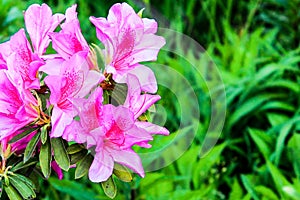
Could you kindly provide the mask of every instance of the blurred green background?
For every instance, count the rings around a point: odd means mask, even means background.
[[[135,176],[133,183],[122,183],[117,180],[119,191],[116,199],[206,199],[253,200],[300,199],[300,69],[299,65],[300,57],[300,0],[250,0],[246,1],[232,0],[192,0],[186,1],[158,0],[126,1],[137,11],[145,7],[144,16],[157,19],[160,27],[169,28],[185,34],[197,41],[207,50],[208,58],[193,53],[185,52],[188,57],[184,59],[178,55],[163,50],[159,56],[158,63],[169,66],[184,76],[192,86],[200,105],[191,105],[200,109],[200,117],[189,115],[190,124],[182,129],[178,123],[183,120],[180,111],[177,97],[168,92],[168,88],[160,87],[158,93],[163,97],[159,104],[165,109],[166,126],[173,133],[168,137],[156,137],[153,143],[153,149],[165,146],[175,138],[179,138],[176,145],[184,145],[185,134],[191,130],[196,134],[193,142],[181,157],[171,164],[159,170],[147,173],[144,179]],[[200,158],[199,154],[211,119],[215,114],[211,109],[211,88],[217,91],[221,86],[219,80],[213,76],[201,78],[187,60],[193,60],[199,70],[206,69],[211,61],[215,63],[224,83],[226,94],[226,108],[226,120],[218,142],[206,156]],[[39,199],[106,199],[99,184],[90,183],[86,178],[74,181],[74,171],[70,171],[61,182],[54,176],[47,181],[41,180]],[[97,41],[94,28],[88,20],[89,15],[106,17],[109,9],[117,1],[99,0],[50,0],[45,2],[51,6],[54,12],[64,13],[67,7],[77,2],[80,22],[83,34],[89,42]],[[42,1],[0,0],[0,42],[5,41],[20,28],[24,26],[22,13],[31,3],[42,3]],[[179,88],[182,84],[175,78],[170,86]],[[219,92],[214,92],[214,98],[218,98]],[[176,43],[173,48],[183,48]],[[161,72],[159,77],[169,76]],[[182,87],[182,96],[187,95]],[[166,162],[168,157],[161,156]],[[209,69],[205,75],[211,75]],[[189,106],[188,99],[185,106]]]

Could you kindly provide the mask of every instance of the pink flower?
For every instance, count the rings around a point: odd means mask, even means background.
[[[37,101],[30,92],[31,91],[27,90],[21,85],[17,87],[12,83],[7,74],[8,72],[5,70],[0,70],[0,130],[0,140],[5,137],[8,137],[13,134],[18,130],[38,118],[38,114],[37,110],[32,107],[38,105]]]
[[[7,69],[7,59],[9,55],[10,55],[12,51],[10,47],[9,40],[8,42],[2,43],[0,45],[0,69]]]
[[[62,180],[63,176],[63,174],[62,170],[58,165],[56,161],[52,161],[51,164],[52,169],[54,170],[58,177],[58,179]]]
[[[64,15],[60,14],[56,14],[52,15],[52,11],[50,7],[48,5],[44,4],[40,5],[36,4],[32,4],[24,13],[24,17],[26,28],[29,34],[30,38],[31,39],[34,51],[38,56],[42,56],[45,52],[50,42],[50,39],[48,35],[49,33],[53,32],[60,23],[64,18]]]
[[[67,60],[57,59],[53,59],[40,69],[49,75],[45,79],[45,83],[49,88],[51,92],[50,99],[50,103],[54,106],[51,117],[52,129],[51,137],[59,137],[62,135],[65,128],[68,125],[72,122],[73,118],[76,113],[70,101],[70,98],[82,98],[86,96],[91,90],[94,87],[99,83],[101,77],[100,73],[93,70],[89,70],[88,65],[86,61],[87,52],[81,52],[77,53]]]
[[[73,5],[73,6],[67,9],[66,12],[66,21],[61,25],[62,29],[59,33],[54,32],[49,34],[52,40],[53,46],[53,48],[57,51],[59,55],[65,59],[69,59],[71,57],[76,53],[81,51],[85,51],[88,52],[89,50],[89,46],[83,36],[81,32],[79,21],[77,17],[77,14],[76,9],[77,5]]]
[[[139,157],[131,148],[134,144],[143,147],[152,147],[147,143],[152,140],[152,134],[162,134],[166,135],[169,133],[165,128],[146,122],[140,122],[136,119],[160,98],[157,95],[141,94],[140,85],[136,76],[129,74],[128,77],[128,84],[134,84],[132,85],[128,85],[128,95],[124,106],[121,105],[116,107],[110,104],[102,105],[102,91],[99,87],[88,99],[73,99],[73,105],[77,108],[80,121],[73,121],[71,125],[68,126],[63,136],[67,141],[75,141],[78,143],[87,143],[87,148],[90,148],[96,145],[94,159],[89,171],[89,177],[92,182],[101,182],[106,180],[111,176],[113,168],[115,162],[119,163],[128,167],[143,177],[144,175],[144,171]]]
[[[124,3],[120,4],[118,3],[111,7],[107,18],[101,18],[90,17],[91,22],[96,26],[97,36],[99,40],[105,45],[104,55],[106,64],[106,73],[113,73],[113,78],[118,82],[122,76],[135,68],[140,67],[139,61],[140,62],[157,60],[157,55],[160,49],[165,43],[164,38],[156,35],[155,34],[157,30],[157,23],[153,20],[141,18],[128,4]]]
[[[9,73],[13,80],[17,79],[24,82],[24,86],[27,90],[29,88],[32,89],[36,89],[40,87],[38,76],[38,71],[39,67],[43,65],[44,63],[38,56],[31,51],[30,43],[28,41],[26,37],[24,29],[20,29],[17,33],[12,36],[9,42],[11,52],[6,53],[10,55],[6,58],[7,62],[7,66]],[[19,75],[23,78],[22,79],[18,79]],[[15,83],[18,84],[20,83]]]

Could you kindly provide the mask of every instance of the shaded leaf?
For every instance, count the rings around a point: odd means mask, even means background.
[[[76,144],[73,144],[67,147],[67,150],[68,154],[74,154],[79,152],[84,149],[86,148],[83,146],[83,145],[75,143]]]
[[[51,159],[52,161],[51,148],[50,139],[48,139],[46,143],[41,146],[39,157],[40,167],[41,165],[41,170],[45,178],[49,178],[51,171]]]
[[[39,140],[40,134],[40,132],[39,132],[35,134],[32,138],[27,145],[24,153],[24,157],[23,162],[25,163],[31,158],[33,153],[36,148],[37,144]]]
[[[23,132],[19,134],[12,138],[9,142],[10,144],[18,141],[24,138],[35,131],[39,129],[41,127],[35,127],[33,128],[29,128],[27,129]]]
[[[89,154],[88,154],[77,164],[75,172],[75,179],[81,178],[82,177],[87,174],[91,165],[93,160],[93,156]]]
[[[55,178],[49,178],[49,183],[57,190],[61,192],[65,193],[69,195],[75,199],[80,200],[87,200],[96,199],[97,194],[92,191],[92,190],[88,188],[84,185],[73,181],[67,180],[59,180]]]
[[[16,165],[13,167],[12,167],[11,171],[15,172],[16,171],[21,170],[19,169],[23,169],[36,164],[38,161],[37,162],[36,158],[30,158],[26,163],[22,162],[20,162]]]
[[[33,188],[32,188],[16,176],[9,176],[10,181],[11,185],[15,186],[14,187],[24,199],[35,198],[36,196],[35,192],[34,192]]]
[[[102,182],[101,181],[101,185],[103,189],[105,194],[110,198],[112,199],[116,196],[117,192],[117,188],[112,176],[106,181]]]
[[[4,186],[4,189],[6,193],[10,200],[22,200],[22,198],[16,189],[12,187],[14,186],[10,185],[8,186]]]
[[[44,125],[41,129],[41,138],[42,144],[45,144],[47,140],[48,136],[48,129],[50,125],[48,124],[46,125]]]
[[[129,170],[125,167],[117,163],[115,163],[114,166],[113,172],[121,181],[126,182],[131,182],[132,180],[132,176]]]
[[[70,155],[70,161],[71,165],[75,164],[83,159],[86,155],[88,151],[85,149],[83,149],[83,150],[77,153],[73,154]]]
[[[51,144],[54,151],[54,156],[55,160],[61,169],[68,171],[70,166],[70,160],[64,144],[62,139],[60,138],[52,138],[51,140]]]

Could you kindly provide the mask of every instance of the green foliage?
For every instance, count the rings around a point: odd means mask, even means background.
[[[157,136],[152,143],[153,148],[139,151],[140,153],[155,152],[152,157],[146,157],[143,161],[145,167],[154,166],[162,162],[169,163],[168,166],[154,172],[148,172],[143,179],[114,169],[117,177],[134,180],[128,184],[117,180],[105,192],[112,197],[116,195],[116,199],[213,199],[261,199],[265,200],[292,199],[300,199],[300,68],[299,27],[300,17],[298,13],[299,1],[275,0],[260,1],[256,0],[240,1],[236,0],[218,1],[213,0],[193,1],[150,0],[138,1],[128,1],[137,11],[145,7],[144,16],[156,17],[160,27],[169,27],[190,36],[202,44],[207,50],[207,55],[187,50],[177,37],[172,44],[178,52],[182,50],[185,58],[163,50],[159,55],[158,63],[169,66],[186,79],[196,94],[197,102],[192,102],[189,98],[191,91],[186,89],[188,85],[179,78],[170,77],[170,71],[156,64],[149,65],[155,72],[160,80],[164,80],[170,87],[160,86],[159,93],[163,98],[158,104],[166,110],[166,114],[159,113],[154,116],[153,121],[159,123],[166,121],[165,126],[173,133],[168,137]],[[23,189],[26,196],[34,196],[35,192],[42,199],[107,199],[99,184],[91,184],[85,176],[91,163],[90,155],[77,145],[72,145],[58,149],[72,161],[78,164],[76,169],[70,169],[70,174],[65,174],[64,181],[51,177],[47,183],[40,180],[41,189],[31,190],[32,186],[24,179],[18,184],[11,178],[0,182],[4,191],[1,198],[21,199],[19,192]],[[223,130],[217,144],[202,157],[200,153],[203,146],[211,118],[219,116],[210,110],[213,103],[211,99],[221,98],[219,92],[220,85],[214,69],[209,68],[211,59],[215,62],[225,86],[226,94],[226,119]],[[87,20],[89,16],[107,16],[108,8],[117,1],[68,1],[60,0],[56,1],[48,0],[54,11],[62,12],[74,2],[78,3],[79,17],[83,33],[89,42],[97,41],[94,28]],[[20,20],[21,12],[31,3],[41,3],[42,1],[29,1],[24,4],[14,4],[10,1],[0,0],[0,40],[4,41],[24,23]],[[35,169],[46,177],[50,176],[51,148],[50,138],[44,138],[42,129],[41,164]],[[38,158],[21,161],[10,170],[19,176],[24,175],[24,168],[35,166]],[[171,163],[173,155],[179,154],[185,145],[186,138],[194,137],[193,142],[180,158]],[[28,129],[20,137],[31,133],[35,130]],[[194,110],[200,110],[200,117],[194,114]],[[28,147],[28,155],[33,153],[33,149]],[[183,129],[178,122],[182,122],[186,125]],[[120,191],[115,195],[115,186]],[[194,73],[196,68],[202,74]],[[20,184],[27,184],[21,190]],[[55,160],[60,164],[65,161]],[[70,180],[80,178],[76,182]],[[216,107],[221,110],[222,106]],[[182,115],[187,117],[182,119]]]

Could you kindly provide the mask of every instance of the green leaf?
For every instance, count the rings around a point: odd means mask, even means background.
[[[69,195],[75,199],[80,200],[87,200],[96,199],[97,194],[95,193],[85,185],[74,181],[66,180],[59,180],[56,178],[49,178],[49,183],[57,190],[61,192],[65,193]]]
[[[278,137],[276,142],[275,159],[275,164],[278,165],[281,157],[282,152],[285,147],[285,141],[293,125],[293,123],[286,123],[281,129]]]
[[[289,141],[288,144],[288,154],[290,159],[293,164],[293,167],[299,181],[300,179],[300,134],[293,134],[293,135]]]
[[[264,138],[268,137],[268,135],[262,131],[254,129],[250,129],[250,127],[248,130],[252,139],[253,139],[255,143],[258,147],[260,151],[263,155],[265,159],[268,159],[271,153],[271,149],[270,148],[264,140]]]
[[[212,167],[220,158],[220,156],[223,150],[226,146],[226,143],[222,143],[224,144],[217,145],[214,147],[213,147],[211,151],[207,153],[205,157],[201,158],[197,164],[194,170],[193,177],[193,182],[195,186],[195,188],[199,188],[199,185],[200,187],[202,181],[204,181],[203,176],[202,178],[201,174],[207,175],[207,174]]]
[[[44,125],[41,129],[41,140],[42,144],[45,144],[47,140],[48,136],[48,129],[50,125],[51,124],[46,124],[48,125]]]
[[[32,133],[40,128],[41,127],[35,127],[33,128],[29,128],[27,129],[23,132],[19,134],[12,138],[9,142],[10,144],[18,141],[22,139]]]
[[[125,167],[117,163],[115,163],[114,166],[114,168],[113,172],[121,181],[126,182],[131,182],[132,180],[132,176],[129,170]]]
[[[288,186],[291,185],[285,177],[276,166],[275,166],[269,161],[267,161],[267,165],[273,179],[273,180],[275,183],[277,189],[280,193],[282,198],[285,198],[285,196],[283,192],[283,190],[284,186]]]
[[[251,184],[251,183],[245,175],[241,175],[241,179],[244,186],[247,191],[251,196],[254,200],[260,200],[256,193],[254,189],[254,185]]]
[[[235,111],[230,117],[228,122],[229,126],[233,126],[234,125],[241,120],[241,118],[245,117],[250,115],[250,113],[257,111],[258,108],[262,106],[265,102],[269,102],[271,99],[281,97],[279,94],[274,95],[268,94],[263,94],[261,95],[260,95],[250,98],[238,107]]]
[[[81,178],[82,177],[87,174],[91,165],[93,160],[93,156],[89,154],[88,154],[77,164],[75,172],[75,179]]]
[[[83,146],[83,145],[75,143],[76,144],[73,144],[67,147],[67,150],[68,154],[74,154],[79,152],[84,149],[86,148]]]
[[[38,161],[37,162],[36,158],[30,158],[26,163],[20,162],[16,165],[13,167],[12,167],[11,171],[15,172],[21,169],[27,168],[28,167],[32,165],[35,165]]]
[[[60,138],[52,138],[51,140],[51,144],[54,151],[54,156],[55,160],[62,170],[68,171],[70,166],[70,160],[64,144],[62,139]]]
[[[270,200],[279,200],[276,194],[270,189],[262,185],[257,186],[255,187],[255,191],[259,194],[261,194],[262,197],[267,199]]]
[[[4,189],[6,193],[10,200],[22,200],[22,198],[18,192],[14,189],[12,185],[8,185],[10,186],[4,186]]]
[[[32,180],[20,174],[14,174],[15,177],[20,181],[22,181],[31,187],[31,188],[36,189],[36,186],[35,185],[32,181]]]
[[[294,188],[296,187],[294,187],[290,185],[291,186],[285,186],[282,188],[283,192],[285,192],[287,195],[295,200],[299,200],[300,198],[300,192],[299,192]]]
[[[88,152],[86,149],[83,149],[83,150],[77,153],[73,154],[70,155],[70,162],[72,165],[75,164],[80,161],[85,157]]]
[[[13,185],[16,190],[17,190],[24,199],[35,198],[36,196],[35,192],[34,192],[33,188],[32,188],[16,176],[9,176],[10,181],[11,185]]]
[[[36,148],[37,144],[39,140],[40,134],[40,132],[39,132],[35,134],[32,138],[27,145],[24,153],[24,157],[23,162],[26,163],[31,157],[33,153]]]
[[[103,189],[105,194],[110,198],[112,199],[115,198],[115,197],[117,193],[117,188],[112,176],[106,181],[102,182],[101,181],[101,185]]]
[[[243,190],[238,181],[237,178],[235,178],[233,183],[229,197],[229,200],[233,200],[242,199],[243,194]]]
[[[41,170],[45,178],[49,178],[51,171],[51,159],[52,161],[51,148],[50,139],[48,138],[47,142],[41,146],[39,157],[40,164],[41,168]]]

